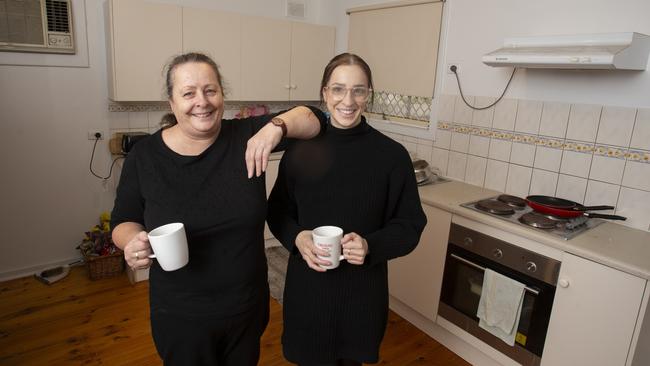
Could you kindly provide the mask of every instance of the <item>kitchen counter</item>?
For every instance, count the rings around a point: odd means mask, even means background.
[[[569,240],[565,240],[533,228],[529,228],[512,223],[462,207],[459,204],[497,196],[502,193],[461,182],[453,181],[448,183],[420,186],[419,191],[421,201],[427,205],[434,206],[452,213],[529,239],[537,242],[593,261],[628,273],[650,281],[650,233],[609,222],[605,222]]]

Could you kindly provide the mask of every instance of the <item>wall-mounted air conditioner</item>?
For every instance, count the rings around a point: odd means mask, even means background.
[[[503,47],[483,56],[482,62],[490,66],[504,66],[530,68],[587,69],[610,69],[645,70],[648,62],[648,56],[650,52],[650,36],[643,34],[631,32],[620,33],[551,36],[505,38]]]
[[[73,33],[72,13],[70,0],[6,0],[0,2],[0,25],[0,51],[23,52],[58,53],[75,54],[75,47]]]

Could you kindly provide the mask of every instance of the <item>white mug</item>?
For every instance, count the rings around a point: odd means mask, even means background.
[[[343,231],[341,228],[334,226],[320,226],[312,230],[312,238],[315,245],[321,249],[329,251],[330,255],[328,256],[318,256],[318,258],[330,261],[331,265],[327,266],[321,265],[322,268],[329,269],[333,269],[338,267],[341,260],[344,260],[344,256],[341,253],[341,240],[343,235]]]
[[[164,271],[173,271],[181,268],[187,264],[189,259],[187,239],[183,223],[171,223],[159,227],[149,232],[148,236],[150,244],[154,253],[148,256],[150,258],[155,258]]]

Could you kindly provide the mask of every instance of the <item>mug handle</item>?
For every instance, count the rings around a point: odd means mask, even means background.
[[[153,253],[147,256],[147,257],[151,259],[157,258],[155,257],[157,256]]]

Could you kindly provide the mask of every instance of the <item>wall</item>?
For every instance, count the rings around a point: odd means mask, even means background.
[[[3,213],[0,228],[3,235],[0,244],[0,281],[32,273],[46,266],[72,262],[80,256],[76,248],[86,231],[96,223],[101,212],[113,208],[115,177],[105,182],[92,176],[88,169],[93,143],[86,138],[89,130],[113,131],[117,130],[155,130],[161,111],[109,112],[107,93],[106,58],[104,26],[104,0],[73,0],[73,11],[78,22],[87,24],[87,41],[79,44],[81,57],[75,57],[74,63],[62,56],[4,53],[0,55],[0,108],[2,119],[0,126],[0,170],[3,178],[0,193]],[[177,1],[166,2],[272,17],[284,18],[284,0],[232,0],[215,2],[210,0]],[[101,175],[107,175],[111,161],[105,140],[98,145],[93,167]],[[306,21],[325,24],[320,18],[321,0],[306,0]],[[16,66],[12,65],[59,65],[55,66]],[[229,110],[226,115],[232,115],[237,111]]]

